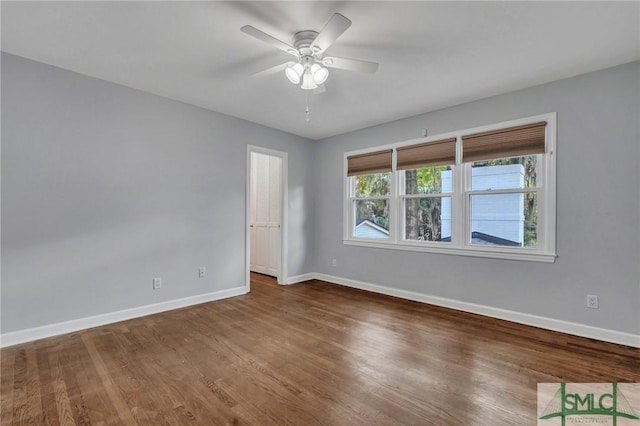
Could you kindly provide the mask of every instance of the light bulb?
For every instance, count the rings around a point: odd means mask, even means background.
[[[329,72],[328,72],[327,68],[323,67],[316,63],[311,66],[310,71],[314,82],[319,85],[323,83],[327,80]]]
[[[303,75],[301,88],[304,90],[312,90],[317,88],[318,87],[316,83],[315,83],[311,74],[307,69]]]
[[[304,66],[298,62],[293,65],[288,65],[285,69],[285,74],[290,82],[294,84],[299,84],[304,71]]]

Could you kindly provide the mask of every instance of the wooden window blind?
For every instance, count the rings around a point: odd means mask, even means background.
[[[397,170],[415,169],[425,167],[433,167],[443,165],[450,165],[455,164],[456,146],[456,137],[443,140],[397,148]]]
[[[380,151],[357,155],[347,157],[348,166],[347,175],[350,176],[366,174],[390,172],[392,169],[392,150],[388,150]]]
[[[464,136],[462,138],[463,147],[462,162],[469,162],[492,159],[544,153],[545,151],[545,135],[546,121],[536,123]]]

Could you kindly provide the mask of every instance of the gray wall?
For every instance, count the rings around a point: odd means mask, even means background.
[[[255,124],[7,54],[2,54],[2,230],[1,332],[3,333],[231,288],[244,285],[246,148],[248,144],[289,152],[289,225],[289,276],[313,271],[313,142]],[[163,289],[152,291],[152,277],[163,277]],[[197,279],[197,267],[207,266],[207,278]]]
[[[244,235],[246,144],[289,152],[289,276],[317,272],[412,291],[637,334],[640,330],[640,170],[639,166],[640,63],[634,63],[314,142],[259,125],[2,53],[2,254],[1,329],[3,333],[244,285]],[[342,164],[345,151],[417,138],[426,126],[430,135],[554,111],[558,112],[558,255],[555,265],[344,246],[342,242]],[[600,310],[585,309],[586,293],[600,295]],[[163,276],[163,290],[151,291],[152,277]],[[207,266],[207,278],[197,279],[197,267]],[[339,266],[330,266],[335,257]]]
[[[316,189],[316,272],[437,296],[636,334],[640,333],[640,170],[638,165],[640,140],[640,62],[629,64],[374,127],[323,140],[318,145],[316,166],[318,185]],[[558,112],[557,165],[557,252],[559,256],[555,264],[477,258],[347,246],[342,244],[343,152],[351,150],[419,138],[421,129],[427,127],[431,135],[550,112]],[[585,307],[587,293],[600,296],[600,310],[590,310]],[[337,267],[330,266],[333,258],[337,258]]]

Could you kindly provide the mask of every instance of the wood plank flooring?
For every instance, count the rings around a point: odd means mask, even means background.
[[[595,341],[315,281],[284,287],[276,285],[273,279],[253,273],[251,294],[1,349],[1,424],[70,425],[207,425],[230,424],[277,425],[536,425],[536,386],[538,382],[640,382],[640,350]]]

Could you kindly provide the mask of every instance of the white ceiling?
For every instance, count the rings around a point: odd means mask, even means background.
[[[640,59],[640,2],[324,2],[186,2],[15,2],[1,1],[1,41],[2,51],[238,117],[315,140],[338,134]],[[306,123],[304,111],[307,92],[289,83],[283,73],[255,78],[249,74],[288,61],[292,57],[241,32],[240,27],[249,24],[289,43],[294,32],[306,29],[320,31],[334,12],[340,12],[354,22],[328,51],[326,55],[362,59],[381,63],[377,74],[370,75],[332,69],[323,94],[310,95],[311,121]]]

